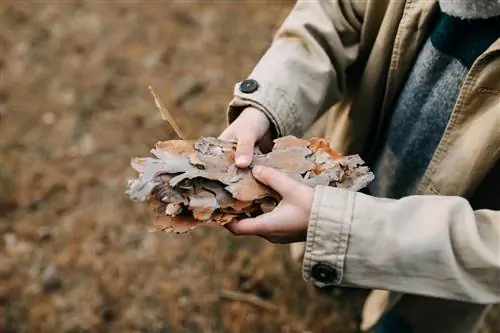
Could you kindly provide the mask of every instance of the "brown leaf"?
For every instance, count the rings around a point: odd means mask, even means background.
[[[280,150],[293,147],[306,147],[306,149],[309,145],[309,143],[307,140],[303,140],[298,138],[294,136],[284,136],[286,137],[279,138],[274,140],[274,145],[273,150]]]
[[[260,201],[260,208],[263,213],[267,213],[273,210],[277,205],[278,200],[275,198],[269,197]]]
[[[265,155],[255,157],[254,165],[259,165],[266,166],[282,170],[286,170],[290,172],[300,174],[314,169],[315,165],[316,164],[306,158],[312,154],[311,151],[305,147],[291,147],[283,150],[274,150]]]
[[[249,171],[241,173],[241,178],[237,181],[224,188],[231,193],[234,198],[241,201],[251,201],[263,198],[269,195],[270,190],[262,184],[257,181]]]
[[[257,203],[252,203],[251,205],[243,207],[233,207],[221,208],[220,211],[224,213],[233,214],[244,216],[249,216],[252,214],[258,213],[262,213],[261,206]]]
[[[160,215],[153,224],[153,230],[164,230],[168,232],[187,232],[204,223],[209,222],[223,225],[236,219],[263,214],[271,211],[277,206],[281,199],[280,195],[270,188],[260,183],[253,177],[250,168],[238,169],[234,163],[235,143],[210,137],[202,137],[194,141],[173,140],[157,143],[152,152],[156,158],[134,158],[131,163],[133,168],[138,172],[138,178],[129,180],[127,194],[134,200],[150,200],[155,206],[154,210]],[[253,165],[262,165],[276,168],[298,182],[313,187],[320,185],[340,187],[356,191],[368,185],[373,179],[373,175],[358,155],[343,156],[332,149],[328,141],[320,138],[305,140],[290,136],[276,140],[272,151],[266,155],[255,149]]]
[[[210,222],[218,224],[223,226],[224,225],[229,223],[236,219],[237,215],[228,213],[217,212],[215,213],[214,213],[209,221]]]
[[[167,204],[165,209],[164,212],[166,215],[171,216],[175,216],[181,213],[182,211],[182,205],[178,203],[170,203],[168,204]]]
[[[193,212],[194,218],[198,220],[208,220],[211,216],[214,211],[219,208],[215,195],[211,192],[203,190],[195,194],[190,196],[189,207]]]
[[[195,151],[194,146],[195,141],[189,140],[171,140],[167,141],[161,141],[156,143],[156,148],[158,149],[162,149],[167,150],[172,153],[188,155],[193,152]]]
[[[325,139],[313,137],[309,141],[309,148],[315,153],[318,151],[322,150],[326,152],[334,159],[339,159],[343,156],[342,155],[336,151],[330,146],[329,142]]]
[[[197,220],[192,217],[184,215],[178,215],[174,217],[169,216],[165,215],[161,215],[156,218],[153,222],[149,229],[150,232],[160,231],[164,231],[167,233],[177,233],[177,234],[189,232],[190,231],[204,223],[204,221]]]
[[[203,179],[199,181],[203,188],[215,194],[216,199],[218,204],[220,208],[230,207],[233,206],[236,200],[232,197],[230,193],[223,188],[222,188],[220,183],[215,181],[207,180]]]
[[[244,201],[236,200],[233,207],[236,212],[238,212],[243,210],[246,208],[250,207],[253,203],[252,201]]]

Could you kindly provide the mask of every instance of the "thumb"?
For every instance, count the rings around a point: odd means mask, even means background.
[[[248,219],[241,220],[239,221],[235,221],[228,224],[224,225],[225,228],[235,235],[241,235],[239,236],[248,235],[256,235],[261,232],[262,232],[262,224],[257,222],[256,224],[255,222],[255,218],[250,218]]]
[[[294,180],[283,173],[273,168],[261,166],[255,166],[252,170],[254,177],[260,182],[270,187],[276,191],[284,198],[294,193],[298,188],[300,184],[299,184]]]
[[[258,216],[254,218],[249,218],[237,221],[235,221],[225,225],[226,229],[227,229],[235,235],[262,235],[271,232],[274,225],[279,224],[280,218],[278,213],[274,212],[270,212],[265,214]]]

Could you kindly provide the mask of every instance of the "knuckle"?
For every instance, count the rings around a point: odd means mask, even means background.
[[[240,140],[239,139],[237,148],[247,150],[252,148],[252,143],[253,142],[244,140]]]

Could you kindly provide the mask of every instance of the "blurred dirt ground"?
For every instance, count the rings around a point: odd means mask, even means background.
[[[130,157],[147,155],[156,141],[173,138],[168,126],[161,120],[147,89],[150,84],[156,88],[180,125],[192,139],[201,135],[217,135],[225,126],[225,109],[235,82],[245,77],[268,45],[275,30],[290,9],[293,1],[75,1],[3,1],[0,5],[0,67],[2,72],[0,92],[0,289],[0,332],[162,332],[309,332],[356,333],[362,299],[366,292],[346,289],[320,292],[302,281],[299,267],[290,260],[286,247],[272,245],[258,239],[234,238],[221,227],[201,228],[189,235],[173,236],[145,232],[151,215],[148,207],[131,203],[123,194],[125,181],[132,174],[129,164]],[[227,290],[253,294],[277,306],[276,312],[241,302],[221,300],[220,293]]]

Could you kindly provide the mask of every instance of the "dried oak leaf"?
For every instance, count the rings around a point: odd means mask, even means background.
[[[332,149],[328,141],[320,138],[304,140],[291,136],[287,136],[276,140],[272,151],[265,155],[256,149],[251,167],[238,170],[234,163],[235,143],[210,137],[202,137],[197,140],[174,140],[157,143],[151,151],[156,158],[134,158],[131,162],[132,168],[138,172],[138,178],[129,180],[126,192],[132,200],[141,201],[148,200],[155,205],[154,211],[159,215],[153,223],[152,230],[181,233],[187,232],[205,223],[227,224],[235,219],[263,214],[274,209],[281,199],[278,193],[258,182],[251,173],[251,168],[257,165],[268,166],[278,169],[297,181],[312,187],[320,185],[340,187],[355,191],[359,190],[368,185],[373,179],[373,175],[358,155],[343,156]]]
[[[178,215],[174,217],[166,215],[160,215],[154,220],[149,228],[149,232],[162,231],[169,233],[174,233],[179,234],[186,233],[206,222],[206,221],[197,220],[190,216],[182,215]]]
[[[238,200],[243,201],[251,201],[263,198],[270,195],[270,190],[265,186],[256,180],[253,176],[250,171],[246,170],[241,170],[243,171],[238,171],[239,177],[238,179],[227,186],[225,188],[232,196]]]
[[[189,199],[189,208],[192,210],[194,218],[198,220],[209,220],[215,210],[219,208],[218,203],[214,194],[205,190],[199,192],[190,196]]]
[[[201,178],[200,183],[201,187],[208,191],[212,192],[215,196],[218,204],[220,208],[232,207],[235,205],[236,199],[232,197],[230,193],[221,187],[220,183],[215,181],[202,179]]]

